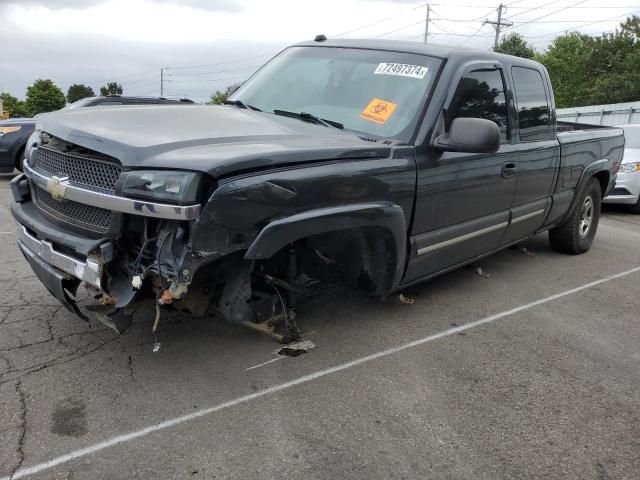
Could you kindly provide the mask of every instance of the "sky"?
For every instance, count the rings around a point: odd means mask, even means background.
[[[288,45],[310,39],[320,32],[330,38],[383,38],[393,40],[423,41],[428,2],[415,0],[78,0],[0,0],[0,88],[23,99],[27,88],[37,78],[51,78],[65,93],[72,83],[85,83],[96,91],[109,80],[122,83],[125,95],[160,95],[160,71],[164,68],[164,96],[174,98],[188,97],[198,102],[205,102],[213,92],[244,80],[272,56]],[[507,5],[502,17],[513,24],[503,32],[519,32],[539,50],[544,50],[553,38],[569,29],[591,34],[611,31],[631,13],[640,14],[640,0],[502,0]],[[495,30],[482,20],[496,20],[499,0],[431,0],[428,42],[487,49],[493,45]]]

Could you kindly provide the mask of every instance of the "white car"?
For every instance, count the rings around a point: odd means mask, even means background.
[[[634,213],[640,213],[640,124],[633,125],[623,125],[619,127],[624,130],[625,138],[625,147],[621,167],[618,173],[615,186],[608,196],[604,199],[604,203],[630,205],[630,210]]]

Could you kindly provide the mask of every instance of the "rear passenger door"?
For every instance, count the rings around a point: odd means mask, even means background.
[[[466,67],[456,79],[452,93],[445,103],[442,120],[446,132],[455,118],[466,117],[484,118],[495,122],[500,127],[502,142],[499,152],[488,154],[478,154],[434,151],[429,149],[424,153],[417,152],[418,175],[416,201],[412,233],[412,246],[411,255],[404,281],[407,282],[445,270],[498,248],[507,228],[516,183],[517,155],[512,144],[508,102],[502,68],[494,63],[476,63]]]
[[[516,145],[518,152],[518,169],[517,184],[512,209],[512,219],[502,244],[512,243],[528,236],[541,227],[549,207],[552,190],[555,183],[560,159],[560,150],[554,127],[555,123],[551,117],[552,108],[551,93],[548,88],[547,77],[544,73],[536,69],[518,66],[512,66],[511,71],[517,116],[517,129],[515,133]]]

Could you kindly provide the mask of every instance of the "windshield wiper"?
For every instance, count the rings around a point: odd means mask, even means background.
[[[273,112],[274,114],[288,117],[301,119],[301,120],[323,125],[327,127],[331,127],[340,129],[344,129],[344,124],[331,120],[323,119],[306,112],[302,112],[298,113],[279,109],[274,109]]]
[[[223,102],[226,105],[231,105],[236,106],[240,108],[249,109],[261,112],[262,110],[254,106],[246,104],[240,100],[227,100]]]

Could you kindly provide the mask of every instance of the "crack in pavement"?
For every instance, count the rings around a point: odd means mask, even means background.
[[[49,328],[49,332],[52,336],[52,338],[50,338],[29,343],[22,343],[18,346],[11,347],[0,349],[0,353],[10,353],[34,346],[55,342],[59,343],[64,347],[78,351],[80,350],[79,348],[63,341],[64,340],[73,337],[78,337],[87,336],[103,332],[110,332],[109,328],[103,328],[105,329],[94,330],[86,332],[77,332],[57,337],[53,336],[53,331]]]
[[[27,413],[26,402],[24,393],[22,389],[22,380],[18,379],[15,385],[15,390],[19,400],[21,410],[20,415],[21,423],[19,427],[21,430],[16,449],[18,456],[18,460],[16,464],[9,475],[9,479],[12,480],[16,472],[22,465],[25,459],[24,448],[24,439],[25,441],[27,423],[26,421]]]
[[[129,376],[132,382],[136,382],[135,373],[134,374],[133,364],[133,360],[131,355],[127,347],[122,340],[122,336],[118,336],[118,343],[120,344],[122,351],[122,353],[126,355],[127,357],[127,367],[129,374]]]
[[[22,373],[17,377],[13,377],[1,380],[0,381],[0,385],[7,383],[16,379],[16,378],[21,379],[27,376],[41,371],[51,367],[66,364],[89,355],[116,341],[118,337],[111,338],[103,342],[92,348],[86,350],[79,354],[75,354],[81,349],[78,349],[74,352],[54,359],[36,366],[19,369],[10,370],[0,375],[0,378],[6,377],[8,374],[15,373]]]

